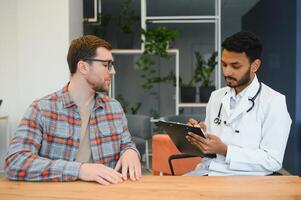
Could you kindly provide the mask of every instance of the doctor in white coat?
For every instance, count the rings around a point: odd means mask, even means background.
[[[239,32],[224,40],[222,45],[223,49],[222,54],[222,67],[224,76],[228,86],[220,89],[213,92],[207,105],[205,122],[198,123],[193,119],[188,120],[191,125],[198,125],[205,129],[207,134],[206,139],[192,133],[186,139],[206,154],[216,153],[217,157],[212,159],[210,158],[204,158],[194,171],[187,174],[191,176],[202,175],[268,175],[281,169],[286,146],[291,124],[291,119],[287,109],[285,96],[262,83],[258,80],[256,74],[261,64],[261,56],[262,46],[260,41],[253,33],[247,32]]]

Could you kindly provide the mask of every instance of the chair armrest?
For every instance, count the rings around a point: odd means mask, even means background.
[[[172,160],[181,159],[187,158],[198,157],[202,157],[197,155],[183,154],[175,154],[170,156],[169,155],[168,161],[172,177],[173,176],[175,175],[173,166],[172,164]]]

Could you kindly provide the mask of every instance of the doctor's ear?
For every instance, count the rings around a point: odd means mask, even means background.
[[[261,64],[261,60],[259,59],[255,59],[251,65],[251,72],[256,73],[258,70]]]

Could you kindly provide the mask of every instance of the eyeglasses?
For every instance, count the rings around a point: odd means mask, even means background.
[[[107,62],[107,67],[110,72],[113,66],[115,67],[114,61],[112,60],[103,60],[91,58],[85,58],[87,59],[83,59],[83,61],[90,61],[103,62]]]

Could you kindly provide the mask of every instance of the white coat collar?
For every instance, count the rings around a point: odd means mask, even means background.
[[[249,100],[255,96],[259,88],[259,84],[256,74],[253,80],[249,86],[244,89],[242,94],[243,94],[242,98],[237,106],[230,116],[230,100],[231,96],[230,92],[232,88],[228,87],[227,92],[222,99],[223,108],[229,118],[228,118],[227,122],[230,123],[235,119],[241,114],[249,109],[252,104]]]

